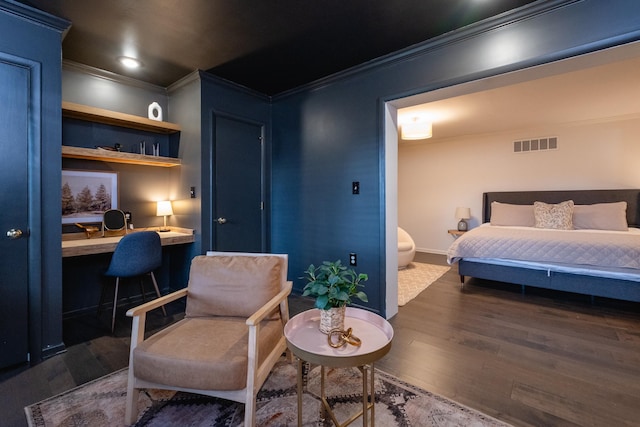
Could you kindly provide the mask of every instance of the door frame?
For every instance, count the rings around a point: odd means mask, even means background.
[[[207,171],[206,176],[207,182],[203,188],[207,188],[207,195],[208,199],[206,205],[203,199],[203,207],[206,206],[206,210],[202,215],[203,221],[203,248],[208,248],[204,250],[213,250],[216,229],[213,224],[216,210],[215,201],[215,197],[213,197],[213,190],[215,187],[215,158],[216,128],[217,118],[223,118],[237,121],[251,125],[260,127],[261,149],[261,154],[260,193],[263,204],[263,208],[261,211],[261,248],[262,252],[267,252],[270,247],[268,239],[268,215],[270,204],[267,197],[269,193],[268,188],[269,181],[267,180],[268,154],[266,135],[266,123],[239,115],[213,108],[210,112],[211,121],[207,144],[208,155],[203,157],[202,169]]]

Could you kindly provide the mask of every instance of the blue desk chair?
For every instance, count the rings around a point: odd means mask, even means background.
[[[139,232],[133,232],[126,235],[120,240],[114,252],[108,269],[104,275],[116,278],[113,306],[111,330],[114,331],[119,285],[121,278],[127,278],[140,277],[140,283],[143,300],[144,300],[144,289],[142,280],[142,276],[150,275],[158,297],[161,296],[153,271],[161,266],[162,262],[162,256],[161,241],[157,232],[151,231],[143,231]],[[98,309],[99,314],[104,299],[105,287],[103,283],[102,293]],[[163,313],[166,317],[166,309],[162,306]]]

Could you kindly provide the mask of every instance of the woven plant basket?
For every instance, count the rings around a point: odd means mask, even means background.
[[[344,326],[346,306],[340,307],[333,307],[327,310],[320,310],[321,315],[320,320],[319,328],[321,332],[327,334],[333,329],[339,328],[340,330],[344,330]]]

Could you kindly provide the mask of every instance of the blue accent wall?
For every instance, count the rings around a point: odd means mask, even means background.
[[[337,259],[347,260],[349,252],[358,252],[358,270],[369,274],[366,291],[369,296],[369,308],[385,315],[385,234],[384,143],[383,110],[384,102],[411,95],[545,63],[640,39],[640,2],[633,0],[540,1],[531,7],[465,28],[379,60],[317,82],[312,85],[275,97],[273,101],[273,170],[272,251],[290,253],[289,268],[294,279],[311,263]],[[361,181],[360,195],[351,195],[351,181]],[[300,291],[304,283],[296,279],[294,289]]]
[[[201,208],[192,210],[185,222],[201,221],[201,251],[207,250],[211,243],[211,201],[207,193],[211,183],[210,167],[213,118],[216,111],[265,123],[267,143],[268,202],[270,251],[289,254],[289,277],[299,292],[304,284],[299,278],[308,264],[337,259],[347,261],[350,251],[358,254],[357,270],[369,274],[366,290],[370,309],[385,315],[385,232],[384,143],[383,108],[386,101],[582,54],[640,39],[640,3],[636,0],[550,0],[535,3],[516,12],[485,21],[271,99],[201,73],[200,97],[192,101],[199,105],[200,133],[190,147],[195,161],[200,162]],[[42,169],[34,192],[37,220],[31,232],[40,259],[30,296],[32,360],[51,354],[62,347],[62,302],[60,232],[60,212],[49,207],[59,206],[61,170],[61,34],[67,23],[4,0],[0,0],[0,51],[42,64],[38,90],[40,139],[32,160]],[[136,111],[156,98],[136,97]],[[360,181],[360,195],[351,195],[351,181]],[[68,101],[83,102],[73,99],[79,92],[70,92]],[[116,103],[102,108],[118,109]],[[185,178],[190,185],[196,175]],[[165,97],[163,105],[172,106]]]

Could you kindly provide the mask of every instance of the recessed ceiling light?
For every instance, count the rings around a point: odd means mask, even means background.
[[[133,68],[138,68],[142,65],[140,61],[138,59],[131,57],[125,56],[121,56],[117,58],[120,63],[125,66],[125,67],[135,69]]]

